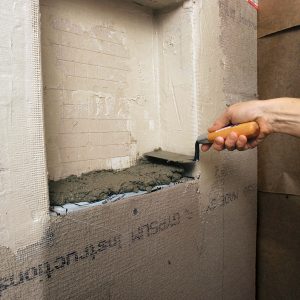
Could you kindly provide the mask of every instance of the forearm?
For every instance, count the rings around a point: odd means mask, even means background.
[[[272,133],[281,133],[288,134],[293,136],[300,137],[300,99],[292,98],[278,98],[263,101],[257,100],[242,102],[237,103],[231,106],[217,118],[215,122],[207,131],[212,132],[231,124],[238,124],[252,121],[256,121],[260,128],[259,135],[254,139],[248,140],[246,136],[241,135],[239,136],[233,132],[225,139],[221,137],[216,138],[213,144],[213,148],[218,151],[220,151],[226,148],[231,151],[237,149],[241,151],[253,148],[263,141],[265,137]],[[211,147],[208,145],[203,145],[201,150],[206,151]]]
[[[292,98],[278,98],[276,99],[266,100],[261,103],[262,104],[263,116],[265,116],[272,127],[272,131],[276,133],[283,133],[295,136],[300,137],[300,99]]]

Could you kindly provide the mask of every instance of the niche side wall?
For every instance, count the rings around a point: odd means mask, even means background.
[[[200,54],[200,5],[187,0],[181,7],[171,10],[162,10],[156,14],[156,23],[158,34],[158,47],[159,79],[158,84],[160,104],[160,114],[161,138],[160,145],[163,150],[190,155],[194,155],[194,144],[199,133],[197,123],[198,120],[197,107],[199,99],[199,69],[201,66],[199,52]]]

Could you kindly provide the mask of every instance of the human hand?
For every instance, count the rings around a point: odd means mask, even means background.
[[[230,133],[228,137],[225,139],[221,137],[217,137],[212,145],[207,145],[209,144],[202,145],[201,149],[205,152],[209,150],[211,146],[216,150],[219,151],[226,149],[232,151],[236,149],[240,151],[255,148],[266,136],[272,132],[272,128],[270,120],[268,120],[268,115],[264,113],[264,101],[259,101],[255,100],[253,101],[243,102],[235,104],[229,107],[214,123],[208,130],[209,132],[213,132],[231,124],[236,124],[248,122],[252,121],[256,121],[260,127],[260,131],[259,135],[255,138],[248,140],[245,135],[239,135],[234,132]]]

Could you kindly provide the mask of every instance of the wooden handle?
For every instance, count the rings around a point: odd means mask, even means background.
[[[220,136],[226,139],[228,135],[232,132],[236,132],[238,136],[243,135],[244,135],[248,138],[252,138],[256,137],[259,133],[260,130],[258,124],[255,122],[248,122],[246,123],[241,123],[243,124],[229,126],[208,134],[208,139],[211,143],[212,142],[216,139],[215,138]]]

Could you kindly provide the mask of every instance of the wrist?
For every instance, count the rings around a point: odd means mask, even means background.
[[[257,113],[257,117],[256,119],[259,124],[259,125],[263,127],[264,134],[268,135],[269,134],[276,132],[276,117],[274,111],[274,105],[276,105],[273,100],[258,100],[259,104],[258,102],[257,109],[258,109]]]
[[[270,132],[279,133],[289,133],[293,134],[293,126],[299,124],[299,113],[300,105],[299,99],[288,98],[279,98],[261,101],[263,109],[263,117],[268,124],[269,124],[272,131]]]

